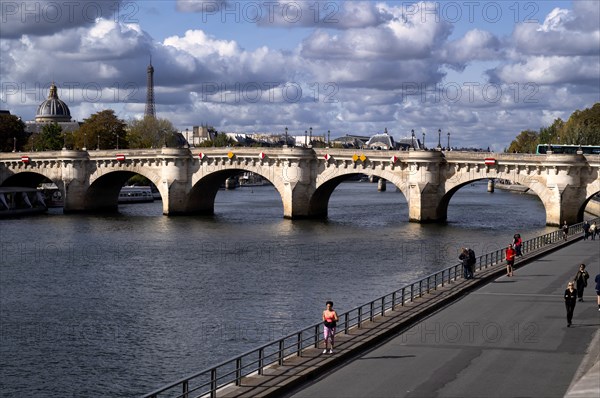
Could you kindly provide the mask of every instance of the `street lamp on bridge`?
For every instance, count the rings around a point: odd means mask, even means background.
[[[426,135],[424,131],[422,134],[423,138],[422,143],[423,150],[425,150],[425,135]]]
[[[447,133],[448,141],[448,146],[447,148],[449,152],[450,149],[450,132]]]
[[[413,150],[415,150],[415,136],[414,129],[412,129],[411,132],[411,145]]]
[[[442,149],[441,144],[441,129],[438,129],[438,141],[437,150],[441,150]]]
[[[285,130],[285,140],[284,147],[287,147],[288,145],[288,128],[286,125]]]

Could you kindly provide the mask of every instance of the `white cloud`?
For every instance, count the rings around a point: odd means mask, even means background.
[[[40,0],[36,1],[6,1],[0,3],[0,18],[2,25],[2,38],[17,38],[22,35],[39,36],[50,35],[64,30],[78,27],[94,25],[97,19],[112,19],[116,21],[120,18],[119,12],[122,8],[123,0],[103,1],[90,0],[68,1],[63,2],[48,0]]]

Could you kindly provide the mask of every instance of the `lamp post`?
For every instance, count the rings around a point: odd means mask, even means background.
[[[116,134],[116,148],[118,151],[119,147],[119,135],[118,133],[114,133]]]
[[[188,144],[188,146],[190,146],[189,139],[189,130],[190,129],[186,128],[186,140]]]
[[[441,129],[438,129],[438,142],[437,149],[440,150],[441,150]]]
[[[415,136],[414,129],[412,129],[411,132],[411,144],[413,151],[415,148]]]
[[[448,146],[447,148],[449,152],[450,149],[450,132],[447,133],[448,141]]]
[[[328,148],[330,145],[330,130],[328,130],[328,135],[327,142]]]
[[[308,144],[311,145],[312,145],[312,127],[310,127],[309,130],[309,140]]]
[[[86,151],[87,149],[86,133],[85,131],[84,134],[84,144],[82,150]]]
[[[163,148],[166,148],[167,147],[166,130],[164,129],[162,130],[163,136]]]
[[[13,151],[11,152],[16,152],[16,137],[13,137]]]
[[[66,131],[63,135],[63,146],[62,150],[66,150],[67,149],[66,146]]]
[[[304,136],[305,140],[304,145],[306,148],[307,144],[307,130],[305,130],[305,134]]]
[[[426,149],[425,144],[425,137],[426,135],[424,131],[422,134],[423,138],[422,142],[423,150],[425,150]]]
[[[285,141],[284,146],[287,147],[288,143],[288,128],[286,125],[285,130]]]
[[[97,150],[100,150],[100,136],[101,135],[97,134]]]

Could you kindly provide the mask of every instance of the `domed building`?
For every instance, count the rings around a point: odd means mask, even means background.
[[[59,99],[56,86],[53,82],[50,88],[50,92],[48,98],[39,105],[36,114],[35,121],[39,123],[48,122],[71,122],[71,117],[69,108],[65,102]]]
[[[58,97],[58,88],[53,82],[50,87],[48,98],[39,105],[36,112],[35,121],[26,122],[26,131],[33,133],[38,133],[45,124],[56,123],[61,126],[63,131],[73,131],[79,129],[79,123],[75,121],[72,121],[69,106]]]

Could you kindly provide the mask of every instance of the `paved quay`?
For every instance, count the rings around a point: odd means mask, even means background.
[[[459,280],[374,319],[358,329],[351,329],[348,334],[337,334],[335,355],[321,355],[321,348],[304,350],[301,357],[288,357],[282,366],[271,366],[260,376],[256,375],[243,378],[240,386],[230,386],[219,390],[218,397],[430,397],[441,396],[482,397],[563,397],[597,397],[600,393],[598,346],[600,319],[592,280],[600,270],[600,242],[571,239],[568,244],[555,244],[542,255],[529,253],[518,259],[514,278],[505,277],[504,267],[496,266],[478,271],[474,280]],[[580,262],[586,263],[592,279],[585,292],[585,302],[577,304],[572,328],[566,328],[566,313],[562,296],[566,283],[575,273]]]

